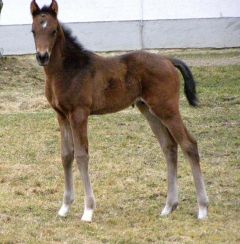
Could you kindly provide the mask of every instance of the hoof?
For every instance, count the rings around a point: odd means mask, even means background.
[[[66,217],[69,211],[70,207],[70,205],[65,204],[64,203],[58,212],[58,215],[61,217]]]
[[[82,215],[81,221],[86,222],[92,222],[93,210],[91,209],[85,209],[84,212],[83,217]]]
[[[161,216],[167,216],[168,215],[176,209],[178,205],[178,203],[174,203],[176,204],[170,205],[166,204],[161,213]]]
[[[198,219],[201,220],[207,219],[208,213],[208,207],[206,206],[199,206]]]

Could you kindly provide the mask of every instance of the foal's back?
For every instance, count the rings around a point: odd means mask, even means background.
[[[143,100],[151,104],[156,98],[158,103],[162,103],[167,99],[167,95],[178,98],[179,84],[179,80],[174,65],[166,58],[159,55],[141,51],[137,51],[118,56],[108,58],[104,58],[96,55],[92,63],[96,72],[92,81],[93,83],[93,93],[92,114],[100,114],[104,113],[115,112],[125,108],[132,104],[137,100]]]

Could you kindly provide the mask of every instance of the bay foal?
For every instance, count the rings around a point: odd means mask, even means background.
[[[61,132],[61,152],[65,178],[65,189],[63,203],[58,213],[61,216],[66,216],[74,199],[74,195],[72,171],[72,162],[75,157],[83,181],[85,192],[85,200],[84,211],[82,221],[92,221],[93,212],[95,207],[95,200],[88,172],[88,146],[87,125],[89,115],[95,115],[116,112],[135,103],[141,112],[147,119],[153,132],[159,141],[166,158],[168,171],[168,190],[166,204],[160,215],[168,215],[177,207],[178,201],[177,178],[177,145],[179,145],[190,163],[196,188],[199,209],[198,218],[202,219],[207,217],[208,200],[203,179],[201,174],[197,144],[184,125],[179,112],[179,90],[180,84],[176,67],[180,70],[184,78],[185,93],[189,102],[193,106],[197,105],[197,101],[194,81],[190,70],[181,60],[171,59],[158,55],[140,51],[109,58],[104,58],[86,50],[73,38],[69,30],[62,26],[57,19],[58,7],[57,2],[53,0],[50,6],[41,8],[41,10],[34,0],[31,3],[31,11],[33,19],[32,29],[36,47],[36,57],[39,64],[44,67],[46,78],[45,88],[46,96],[50,104],[56,112]]]

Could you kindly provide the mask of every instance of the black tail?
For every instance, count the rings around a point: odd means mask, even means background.
[[[198,104],[198,100],[196,92],[196,83],[194,79],[191,71],[187,65],[182,61],[174,58],[170,58],[170,60],[175,67],[180,70],[181,73],[184,79],[184,91],[188,101],[190,105],[196,107]]]

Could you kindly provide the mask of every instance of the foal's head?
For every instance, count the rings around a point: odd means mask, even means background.
[[[49,62],[52,50],[55,44],[60,31],[60,25],[57,19],[58,8],[57,1],[53,0],[52,1],[51,5],[47,7],[45,5],[41,10],[35,1],[36,0],[33,0],[30,7],[33,19],[32,28],[32,32],[34,37],[36,50],[36,56],[38,63],[42,66],[46,66]]]

